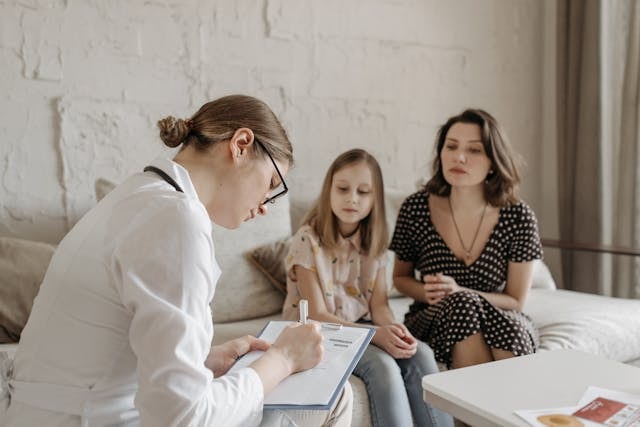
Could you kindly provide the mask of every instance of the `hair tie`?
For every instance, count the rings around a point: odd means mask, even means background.
[[[194,123],[192,119],[187,119],[185,120],[184,121],[185,125],[186,125],[188,130],[191,130],[193,127]]]

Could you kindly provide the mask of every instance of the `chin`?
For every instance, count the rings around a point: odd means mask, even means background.
[[[246,220],[239,221],[237,220],[228,220],[230,221],[225,221],[219,224],[217,224],[227,229],[236,229],[240,227]]]
[[[239,228],[244,221],[236,219],[229,218],[219,217],[209,214],[209,217],[212,223],[227,229],[235,229]]]

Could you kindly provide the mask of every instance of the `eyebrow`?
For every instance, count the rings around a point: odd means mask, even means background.
[[[336,184],[340,184],[342,185],[347,184],[351,185],[350,184],[349,180],[344,179],[340,179],[335,181]],[[361,182],[356,185],[356,187],[366,186],[367,187],[371,187],[374,185],[370,183]]]
[[[461,142],[458,139],[450,137],[446,137],[446,140],[448,140],[456,142]],[[482,145],[482,140],[470,140],[465,142],[472,143],[481,143]]]

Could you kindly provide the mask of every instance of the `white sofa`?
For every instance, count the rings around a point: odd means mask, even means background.
[[[292,195],[293,204],[287,197],[270,207],[269,215],[244,225],[238,230],[227,230],[216,227],[214,231],[216,256],[223,271],[212,306],[215,328],[214,344],[246,334],[256,335],[269,319],[278,319],[284,296],[281,290],[283,283],[281,262],[286,246],[282,243],[292,234],[292,224],[298,224],[302,214],[309,207],[309,200],[297,199]],[[640,300],[624,300],[555,289],[555,285],[545,265],[540,261],[535,268],[534,285],[525,309],[540,329],[542,351],[572,348],[640,366]],[[47,263],[42,245],[37,246],[38,256],[31,256],[28,245],[20,248],[21,254],[7,253],[0,237],[0,297],[9,298],[10,292],[6,290],[20,280],[15,273],[3,276],[2,268],[27,269],[30,283],[36,283],[46,269],[27,260],[34,259]],[[362,382],[352,375],[350,380],[354,393],[354,409],[353,426],[371,426],[367,395]],[[405,194],[396,192],[387,192],[387,208],[391,225]],[[411,301],[405,297],[393,296],[389,301],[397,319],[401,321]],[[0,350],[11,354],[16,350],[17,344],[0,344]],[[3,311],[0,303],[0,328],[3,321]],[[2,277],[10,277],[3,281]]]

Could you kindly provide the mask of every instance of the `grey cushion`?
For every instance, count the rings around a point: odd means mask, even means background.
[[[0,343],[17,342],[25,325],[41,283],[55,249],[54,245],[7,237],[0,237]]]

